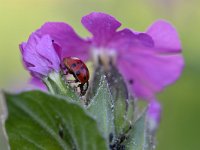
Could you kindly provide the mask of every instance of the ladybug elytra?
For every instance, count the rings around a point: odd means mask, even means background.
[[[89,71],[87,67],[83,61],[78,58],[74,57],[67,57],[63,59],[63,63],[67,70],[67,72],[73,75],[75,79],[74,81],[71,81],[75,83],[79,82],[81,83],[77,86],[80,87],[80,89],[81,95],[85,95],[86,92],[88,88],[89,84],[88,79],[89,81]],[[86,87],[84,90],[84,86],[86,83]]]

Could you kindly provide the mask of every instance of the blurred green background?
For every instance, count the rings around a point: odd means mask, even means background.
[[[45,21],[62,21],[67,22],[73,26],[80,35],[84,36],[88,35],[87,31],[83,28],[80,22],[81,17],[93,11],[101,11],[111,14],[123,23],[123,27],[133,28],[139,31],[143,31],[154,21],[160,18],[167,19],[175,25],[180,35],[183,46],[183,53],[186,65],[182,76],[175,84],[169,87],[162,93],[158,96],[163,106],[163,115],[161,124],[157,135],[158,143],[157,150],[195,150],[200,149],[200,86],[200,8],[200,0],[0,0],[0,88],[2,89],[20,91],[26,85],[29,75],[24,69],[22,65],[18,44],[22,41],[26,41],[30,33],[41,26]],[[3,145],[2,132],[0,128],[0,149],[4,150]],[[0,107],[0,112],[3,110]]]

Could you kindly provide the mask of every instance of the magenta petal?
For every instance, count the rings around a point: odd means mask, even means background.
[[[157,92],[162,91],[166,86],[175,82],[179,77],[181,73],[184,66],[184,63],[182,55],[178,53],[181,52],[181,47],[179,39],[175,29],[168,23],[162,21],[158,21],[152,25],[146,33],[133,33],[137,36],[131,39],[130,45],[125,47],[126,44],[123,44],[124,50],[119,49],[118,66],[120,71],[126,80],[130,90],[134,93],[136,97],[141,98],[148,100],[155,98]],[[139,40],[139,44],[137,44],[136,40]]]
[[[136,36],[138,40],[139,40],[141,45],[148,47],[154,47],[154,42],[152,38],[152,36],[151,38],[148,34],[142,33],[138,33],[140,34],[136,34],[138,35]]]
[[[139,73],[137,73],[137,70],[133,70],[133,66],[128,61],[121,59],[123,60],[118,61],[118,67],[120,72],[123,76],[126,82],[129,89],[135,98],[141,98],[149,100],[150,98],[154,97],[154,94],[149,87],[144,84],[143,85],[143,80]]]
[[[78,57],[83,60],[87,60],[89,56],[89,55],[87,52],[89,48],[90,44],[89,44],[90,42],[84,40],[77,35],[72,28],[72,27],[65,23],[59,22],[47,22],[49,23],[45,23],[36,33],[40,36],[42,36],[46,34],[50,35],[54,42],[60,46],[61,48],[62,46],[62,57],[74,56]]]
[[[107,42],[106,48],[109,50],[116,50],[117,52],[118,53],[122,53],[122,51],[125,51],[130,48],[131,44],[135,41],[136,41],[136,35],[134,34],[133,33],[131,30],[127,29],[123,29],[123,30],[116,32],[108,43]]]
[[[150,99],[154,98],[156,93],[161,91],[165,88],[164,87],[176,81],[180,75],[184,66],[184,62],[182,56],[178,54],[174,55],[163,55],[156,53],[151,50],[142,48],[143,49],[137,48],[139,49],[135,48],[136,49],[131,50],[125,54],[120,59],[118,63],[119,69],[122,74],[126,80],[128,85],[129,85],[130,89],[138,98]],[[129,84],[129,80],[133,80],[133,84]]]
[[[61,61],[62,57],[62,49],[59,45],[54,42],[53,43],[53,44],[55,51],[60,59]]]
[[[161,118],[162,108],[160,104],[157,100],[151,100],[151,101],[148,106],[147,113],[147,120],[149,124],[149,128],[151,131],[155,131],[160,123]]]
[[[150,26],[146,33],[150,35],[153,39],[155,43],[155,47],[156,47],[158,51],[163,52],[180,52],[181,50],[181,43],[179,39],[178,35],[175,28],[169,23],[163,20],[158,20]]]
[[[30,84],[35,85],[33,86],[37,89],[39,89],[43,91],[47,91],[47,87],[45,85],[40,79],[33,77],[32,79],[31,77]]]
[[[147,115],[149,115],[147,116],[153,119],[158,123],[160,122],[161,111],[161,107],[160,103],[156,100],[151,100],[151,102],[149,103]]]
[[[36,46],[38,45],[40,38],[38,37],[33,33],[34,34],[31,34],[26,44],[22,44],[24,45],[23,48],[23,54],[22,52],[23,59],[25,63],[25,64],[29,64],[29,66],[42,66],[46,67],[48,63],[48,61],[42,57],[37,53]]]
[[[151,48],[154,47],[154,42],[150,36],[148,34],[144,33],[136,33],[136,34],[131,31],[133,30],[128,29],[125,29],[118,31],[113,35],[111,39],[106,46],[108,50],[113,50],[117,51],[119,58],[121,55],[125,55],[122,53],[127,53],[127,51],[133,47],[138,47],[138,46],[143,47],[147,47]]]
[[[24,51],[26,44],[27,43],[23,42],[19,45],[19,48],[21,52],[22,55],[24,55]],[[24,60],[22,61],[25,68],[27,69],[28,66],[30,66],[29,63],[28,63],[23,59],[25,58],[21,58]]]
[[[27,43],[22,43],[20,46],[21,51],[23,59],[23,62],[27,70],[29,70],[32,76],[39,78],[41,78],[44,76],[48,76],[49,73],[53,71],[57,71],[57,73],[60,69],[60,59],[56,51],[52,42],[52,40],[49,35],[45,35],[40,38],[34,33],[32,33],[29,38]]]
[[[49,67],[58,72],[60,69],[60,59],[57,54],[54,48],[54,46],[52,40],[49,35],[44,35],[41,39],[36,47],[36,52],[37,50],[38,54],[44,58],[49,61]]]
[[[23,42],[19,45],[20,50],[23,56],[25,46],[26,44],[27,43]]]
[[[107,14],[99,12],[93,12],[83,17],[81,21],[84,26],[92,33],[94,37],[93,36],[93,41],[96,46],[104,46],[113,35],[116,31],[116,29],[120,27],[121,25],[121,23],[119,22],[113,17]]]
[[[28,67],[28,70],[31,71],[34,76],[35,77],[41,78],[40,77],[40,75],[44,76],[48,76],[48,73],[51,71],[49,71],[50,69],[47,64],[46,66],[42,66]]]

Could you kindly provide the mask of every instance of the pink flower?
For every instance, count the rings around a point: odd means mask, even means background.
[[[48,34],[56,43],[62,47],[62,57],[75,56],[85,61],[94,56],[94,54],[104,54],[115,58],[115,64],[124,78],[129,89],[135,97],[145,99],[149,101],[155,98],[156,93],[162,91],[166,86],[175,82],[179,77],[184,66],[184,62],[181,53],[181,44],[177,33],[174,27],[169,23],[160,19],[154,23],[144,32],[138,32],[128,29],[118,29],[122,24],[109,14],[95,12],[83,17],[81,21],[85,28],[92,34],[92,38],[80,38],[68,24],[60,22],[49,22],[44,24],[40,29],[36,31],[37,36],[41,37]]]

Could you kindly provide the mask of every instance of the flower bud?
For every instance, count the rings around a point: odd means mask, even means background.
[[[156,100],[154,100],[150,102],[147,110],[147,122],[149,123],[149,127],[150,131],[155,131],[159,125],[160,123],[162,109],[160,103]]]

